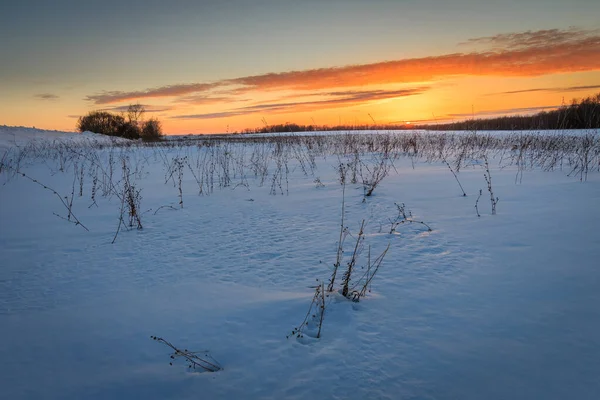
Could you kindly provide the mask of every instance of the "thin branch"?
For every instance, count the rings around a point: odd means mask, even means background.
[[[49,187],[44,184],[20,171],[15,171],[16,173],[47,190],[53,193],[56,197],[60,199],[61,202],[67,211],[69,216],[69,219],[62,217],[61,218],[68,222],[78,225],[82,227],[89,232],[89,229],[79,221],[79,219],[73,214],[72,209],[72,205],[67,204],[62,196],[55,190]],[[58,214],[54,213],[54,214],[60,217]],[[73,221],[69,220],[73,217]],[[7,166],[7,168],[12,168],[10,167]]]
[[[155,336],[151,336],[152,339],[156,341],[164,344],[171,348],[175,352],[170,356],[172,360],[178,357],[183,357],[190,363],[190,367],[195,369],[198,367],[206,371],[215,372],[223,369],[216,361],[212,362],[206,360],[198,356],[198,352],[192,352],[185,349],[183,350],[179,349],[165,339]],[[211,356],[205,355],[209,357]]]

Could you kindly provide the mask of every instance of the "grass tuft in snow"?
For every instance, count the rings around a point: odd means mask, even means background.
[[[168,363],[173,366],[173,361],[179,359],[183,359],[188,363],[188,368],[195,371],[204,372],[216,372],[223,369],[217,361],[213,359],[207,351],[190,351],[186,349],[181,350],[163,338],[155,336],[151,336],[151,339],[164,344],[171,348],[173,352],[170,356],[171,361]]]
[[[485,164],[484,169],[485,167],[484,177],[487,184],[488,191],[490,195],[491,207],[491,214],[496,216],[496,208],[499,198],[494,195],[492,184],[492,179],[489,166],[488,157],[484,154],[483,156]]]
[[[321,336],[322,327],[325,313],[326,305],[325,299],[329,298],[330,294],[326,294],[324,283],[317,279],[318,284],[315,287],[315,291],[308,310],[302,322],[292,330],[292,332],[285,338],[295,337],[298,339],[303,339],[307,336],[319,339]]]
[[[428,232],[432,232],[432,228],[426,223],[422,221],[418,221],[413,219],[412,212],[409,210],[407,210],[405,205],[403,202],[402,204],[394,203],[397,208],[398,214],[394,220],[388,219],[390,223],[390,227],[389,234],[394,234],[399,226],[403,224],[421,224],[427,228]]]

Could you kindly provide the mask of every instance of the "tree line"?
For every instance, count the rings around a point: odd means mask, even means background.
[[[548,111],[544,111],[528,116],[521,115],[482,119],[473,119],[449,123],[430,125],[420,125],[416,127],[420,129],[437,130],[551,130],[596,129],[600,129],[600,93],[594,96],[588,97],[579,101],[575,100],[569,105],[564,105],[554,110]]]
[[[295,132],[330,131],[379,130],[410,130],[414,129],[433,130],[552,130],[579,129],[600,129],[600,93],[580,100],[573,100],[571,104],[562,106],[550,111],[544,111],[531,115],[520,115],[491,118],[475,118],[449,123],[423,124],[414,125],[402,124],[338,125],[333,126],[321,125],[303,125],[292,123],[269,125],[253,129],[244,129],[242,134],[255,133]]]

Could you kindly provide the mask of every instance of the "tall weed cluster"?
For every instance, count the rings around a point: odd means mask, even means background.
[[[157,142],[118,141],[106,142],[33,141],[25,145],[4,149],[0,155],[0,178],[5,181],[17,177],[26,178],[52,193],[66,210],[60,217],[79,226],[90,228],[74,216],[78,199],[89,198],[88,207],[99,206],[99,198],[117,199],[120,206],[118,229],[142,229],[141,194],[145,168],[151,164],[162,164],[166,183],[173,183],[178,208],[183,208],[185,191],[195,186],[198,195],[211,195],[216,190],[243,188],[248,191],[251,186],[266,187],[271,195],[289,195],[291,176],[299,174],[308,177],[319,186],[325,185],[317,175],[317,160],[337,159],[336,167],[340,175],[340,183],[362,187],[365,201],[374,194],[392,172],[397,172],[395,162],[402,157],[409,157],[414,167],[416,162],[445,164],[460,186],[462,195],[467,195],[458,178],[461,170],[485,162],[484,175],[494,215],[498,201],[492,182],[490,161],[495,159],[499,168],[514,167],[516,172],[515,181],[521,183],[525,171],[537,168],[547,171],[561,171],[582,181],[591,173],[600,171],[600,132],[591,130],[580,132],[549,133],[545,132],[509,132],[500,134],[469,132],[442,133],[436,132],[345,133],[332,135],[305,134],[299,135],[239,135],[187,138]],[[69,174],[72,184],[65,194],[50,188],[27,171],[28,167],[36,163],[44,163],[52,174]],[[173,208],[170,204],[158,208]]]

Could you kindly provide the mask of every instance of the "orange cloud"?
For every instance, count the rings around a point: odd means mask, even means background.
[[[88,96],[88,100],[100,105],[148,98],[167,97],[181,97],[180,101],[202,104],[213,102],[227,102],[228,98],[207,96],[209,92],[218,89],[229,95],[237,95],[256,90],[309,90],[343,88],[380,84],[414,83],[439,79],[449,76],[508,76],[519,77],[571,72],[600,70],[600,35],[598,31],[573,29],[565,30],[552,29],[532,32],[511,33],[472,39],[465,44],[478,44],[490,47],[482,51],[381,62],[369,64],[265,74],[228,79],[210,83],[177,84],[131,92],[112,91]]]
[[[314,111],[312,110],[344,107],[359,104],[371,101],[397,98],[421,94],[430,88],[427,87],[419,88],[389,91],[383,90],[357,91],[341,91],[325,93],[320,93],[317,95],[336,97],[332,99],[300,102],[279,102],[262,104],[237,108],[224,112],[174,116],[173,119],[212,119],[253,114],[261,112],[282,113],[292,111],[297,112]]]
[[[193,95],[178,97],[175,102],[181,103],[185,103],[191,105],[209,105],[223,103],[239,102],[247,100],[238,99],[232,96],[211,96],[204,94],[197,95]]]

